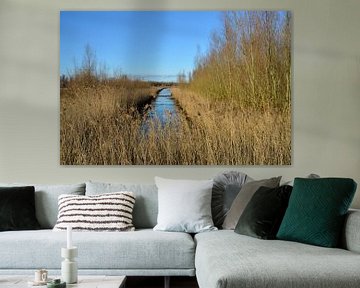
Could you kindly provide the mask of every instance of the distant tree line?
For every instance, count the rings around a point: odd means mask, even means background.
[[[146,81],[130,77],[128,75],[121,73],[121,70],[119,69],[112,75],[109,74],[109,69],[105,63],[99,64],[95,52],[91,46],[88,43],[85,47],[81,64],[79,67],[75,62],[73,70],[68,75],[62,74],[60,77],[60,88],[66,88],[70,85],[74,83],[81,86],[89,88],[93,88],[99,84],[109,84],[113,85],[115,83],[126,83],[126,86],[129,86],[129,83],[134,83],[136,87],[146,87],[151,86],[156,87],[171,86],[175,86],[179,83],[173,81],[169,82],[159,81]]]

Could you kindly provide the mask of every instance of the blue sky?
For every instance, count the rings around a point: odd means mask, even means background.
[[[188,73],[193,69],[195,57],[199,48],[203,54],[207,49],[212,31],[217,30],[221,27],[221,12],[215,11],[167,11],[163,12],[151,11],[60,11],[60,73],[66,75],[74,69],[74,60],[80,66],[85,47],[88,43],[96,53],[98,62],[104,62],[111,72],[121,69],[122,73],[132,76],[139,76],[147,80],[170,81],[176,80],[176,75],[180,72]]]

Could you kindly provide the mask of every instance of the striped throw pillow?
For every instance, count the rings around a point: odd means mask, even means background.
[[[133,192],[129,192],[125,192],[105,193],[106,194],[87,196],[70,195],[64,194],[59,196],[58,201],[58,218],[54,230],[57,231],[66,230],[68,225],[72,226],[73,231],[133,231],[134,227],[132,221],[132,213],[135,202],[135,197]]]

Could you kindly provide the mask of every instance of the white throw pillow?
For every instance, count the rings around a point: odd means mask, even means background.
[[[135,197],[133,193],[125,191],[123,192],[106,193],[100,195],[84,196],[70,195],[64,194],[59,196],[58,204],[59,208],[58,220],[53,230],[57,231],[66,230],[68,225],[72,226],[73,231],[133,231],[134,227],[132,221],[132,213],[135,202]]]
[[[217,230],[213,222],[211,212],[211,204],[213,180],[204,180],[200,181],[194,180],[184,180],[166,179],[158,177],[155,177],[155,182],[158,189],[158,211],[157,224],[154,228],[154,230],[183,232],[194,233]]]

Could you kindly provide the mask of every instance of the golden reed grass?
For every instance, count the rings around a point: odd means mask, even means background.
[[[180,88],[172,88],[173,96],[179,105],[179,115],[176,121],[170,121],[163,127],[155,120],[148,120],[137,108],[137,103],[147,101],[155,91],[151,88],[140,88],[132,87],[131,92],[126,88],[108,84],[100,84],[90,89],[75,85],[61,89],[60,140],[60,150],[61,164],[66,165],[289,165],[291,160],[291,125],[290,112],[275,113],[275,111],[243,111],[234,105],[211,101],[196,94]],[[144,121],[147,121],[148,130],[144,131]]]

